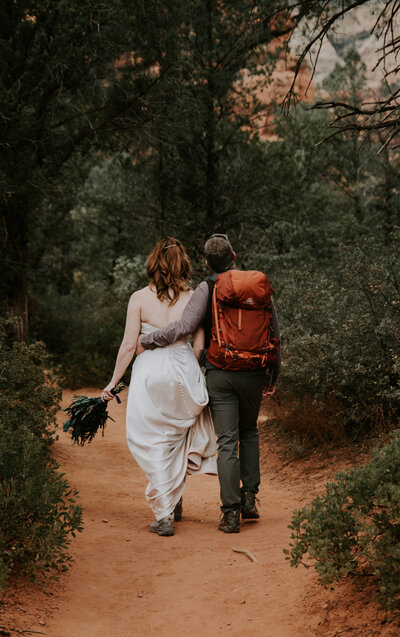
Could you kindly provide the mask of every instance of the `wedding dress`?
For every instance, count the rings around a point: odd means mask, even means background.
[[[127,407],[127,444],[134,458],[146,475],[149,481],[145,494],[157,521],[171,514],[183,493],[187,474],[202,473],[217,474],[215,435],[208,406],[208,396],[204,378],[191,346],[184,340],[168,346],[145,351],[137,357],[133,365]],[[141,333],[149,333],[159,328],[142,322]]]

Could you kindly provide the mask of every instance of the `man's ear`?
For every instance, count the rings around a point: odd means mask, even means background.
[[[237,257],[236,253],[234,251],[233,253],[233,260],[236,261]]]
[[[205,262],[207,268],[212,269],[207,260]]]

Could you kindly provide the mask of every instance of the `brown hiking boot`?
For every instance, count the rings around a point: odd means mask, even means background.
[[[240,533],[240,513],[239,509],[230,511],[224,513],[219,525],[218,529],[226,533]]]
[[[242,519],[258,519],[260,516],[256,506],[256,500],[258,501],[254,492],[248,491],[243,491],[241,494],[241,509],[240,507]]]

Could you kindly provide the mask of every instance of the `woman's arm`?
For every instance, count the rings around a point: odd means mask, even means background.
[[[205,341],[205,333],[203,327],[199,327],[195,332],[193,335],[193,350],[196,357],[199,362],[200,360],[204,349]]]
[[[124,335],[117,356],[114,370],[111,381],[104,389],[101,395],[103,402],[107,400],[112,400],[114,396],[111,391],[121,378],[132,359],[135,351],[137,339],[140,331],[140,323],[141,319],[140,308],[137,293],[133,293],[131,297],[128,305],[125,329]]]

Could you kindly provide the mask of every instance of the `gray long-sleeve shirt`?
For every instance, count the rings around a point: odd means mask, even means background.
[[[209,288],[206,280],[198,285],[186,307],[180,320],[172,322],[164,328],[145,335],[141,335],[140,341],[144,348],[149,349],[154,349],[157,347],[164,347],[171,344],[184,337],[195,332],[204,322],[206,317],[209,295]],[[273,303],[271,299],[271,336],[280,340],[280,333],[276,311]],[[280,371],[281,361],[280,346],[276,359],[270,370],[270,384],[275,384]]]

